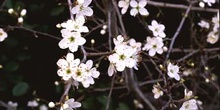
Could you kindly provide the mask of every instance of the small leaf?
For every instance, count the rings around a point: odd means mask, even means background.
[[[25,94],[28,90],[29,89],[29,85],[28,84],[24,82],[19,82],[21,83],[17,83],[14,87],[12,91],[13,96],[21,96]]]
[[[9,61],[4,67],[3,69],[8,72],[14,72],[18,70],[19,68],[19,64],[17,62],[13,61]]]

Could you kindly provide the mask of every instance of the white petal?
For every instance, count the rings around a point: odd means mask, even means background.
[[[135,0],[131,0],[130,2],[130,6],[133,7],[137,7],[138,4]]]
[[[93,15],[93,11],[90,7],[86,7],[84,10],[83,9],[81,13],[83,13],[83,15],[88,16],[92,16]]]
[[[180,80],[180,78],[179,74],[175,74],[174,78],[178,81]]]
[[[59,59],[57,62],[57,65],[62,68],[66,68],[68,66],[68,62],[67,61],[63,59]]]
[[[130,10],[130,15],[132,16],[136,16],[138,14],[138,10],[134,8]]]
[[[88,60],[86,63],[86,65],[88,69],[92,68],[93,64],[93,61],[92,60]]]
[[[71,105],[72,108],[77,108],[81,107],[81,103],[77,102],[73,102]]]
[[[121,0],[121,1],[118,2],[118,6],[121,8],[125,7],[127,3],[126,2]]]
[[[85,38],[81,37],[79,37],[76,42],[78,45],[82,45],[85,44],[86,41]]]
[[[156,52],[154,49],[150,49],[149,51],[149,55],[152,56],[153,56],[157,53]]]
[[[162,54],[163,53],[163,49],[162,48],[158,48],[157,51],[158,54]]]
[[[74,60],[74,56],[73,53],[68,53],[66,56],[67,63],[68,62],[72,62]]]
[[[83,26],[81,30],[81,32],[87,33],[88,31],[89,33],[89,30],[87,26]]]
[[[68,39],[62,39],[58,44],[61,49],[65,49],[69,47],[69,43]]]
[[[84,0],[83,6],[86,7],[90,6],[89,5],[92,1],[93,0]]]
[[[121,72],[124,71],[125,67],[125,62],[121,61],[122,62],[117,62],[116,65],[116,69]]]
[[[73,6],[72,11],[71,9],[72,14],[76,14],[79,13],[80,9],[80,6],[78,5],[74,7]]]
[[[175,77],[174,74],[168,71],[168,73],[167,73],[170,78],[174,78]]]
[[[139,7],[141,7],[142,8],[146,6],[147,2],[146,0],[142,0],[138,3]]]
[[[140,8],[139,11],[140,14],[144,16],[148,16],[149,14],[150,13],[146,10],[148,9],[142,8]]]
[[[72,44],[69,46],[69,50],[72,52],[76,52],[78,49],[78,45],[74,44]]]
[[[93,72],[92,73],[92,77],[97,78],[99,77],[100,73],[99,71],[95,71]],[[95,69],[95,68],[94,67],[94,69]]]
[[[112,64],[110,64],[108,68],[108,75],[111,76],[113,75],[114,71],[114,65]]]
[[[124,14],[126,13],[128,8],[122,8],[121,13]]]

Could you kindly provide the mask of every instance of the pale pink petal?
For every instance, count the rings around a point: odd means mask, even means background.
[[[90,7],[86,7],[84,10],[83,9],[81,13],[83,13],[83,15],[88,16],[92,16],[93,15],[93,11]]]
[[[70,44],[68,39],[62,39],[58,44],[61,49],[65,49],[69,47],[69,43]]]
[[[136,16],[138,14],[138,10],[134,8],[130,10],[130,15],[132,16]]]
[[[138,5],[138,4],[135,0],[131,0],[130,2],[130,6],[133,7],[137,7]]]
[[[139,7],[143,8],[147,5],[147,1],[146,0],[142,0],[138,3]]]
[[[142,8],[140,8],[139,11],[140,14],[144,16],[148,16],[149,14],[150,13],[146,10],[148,9]]]

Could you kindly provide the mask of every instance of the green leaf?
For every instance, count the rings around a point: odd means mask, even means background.
[[[50,13],[51,16],[57,16],[61,14],[64,10],[65,8],[62,6],[58,7],[56,7],[51,10]]]
[[[24,82],[19,82],[21,83],[17,83],[14,87],[12,91],[13,96],[21,96],[25,94],[28,90],[29,89],[29,85],[28,84]]]
[[[7,63],[6,64],[3,68],[5,71],[10,72],[14,72],[18,70],[19,68],[19,64],[16,62],[14,61],[10,61]]]
[[[115,110],[130,110],[128,106],[124,103],[119,103],[119,107]]]

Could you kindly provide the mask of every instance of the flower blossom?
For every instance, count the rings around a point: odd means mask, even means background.
[[[203,0],[203,2],[208,4],[208,6],[212,6],[212,4],[213,4],[217,1],[215,0]]]
[[[130,6],[133,8],[130,10],[130,15],[133,16],[135,16],[139,13],[144,16],[148,16],[149,14],[148,10],[146,9],[145,8],[146,4],[147,6],[147,1],[145,0],[141,0],[138,2],[135,0],[131,0],[130,2]]]
[[[85,20],[86,19],[82,16],[78,16],[80,17],[75,18],[75,20],[67,20],[66,22],[62,23],[61,22],[61,27],[62,27],[70,31],[74,31],[82,33],[82,32],[85,33],[89,32],[88,27],[86,26],[84,26]]]
[[[147,27],[152,31],[154,36],[164,38],[166,37],[166,34],[164,33],[165,27],[163,24],[160,24],[156,21],[154,20],[150,23],[152,24]]]
[[[130,0],[120,0],[118,3],[118,5],[121,9],[122,7],[121,13],[124,14],[126,13],[130,3]]]
[[[65,102],[61,107],[60,110],[75,110],[73,109],[77,108],[81,107],[81,103],[80,102],[76,102],[74,98],[71,98],[66,101]]]
[[[113,39],[115,46],[114,51],[115,49],[115,53],[114,53],[108,57],[108,59],[110,62],[110,64],[108,70],[108,75],[111,76],[112,76],[114,72],[119,71],[121,72],[122,71],[127,67],[130,68],[135,68],[137,71],[137,63],[139,59],[139,53],[141,49],[141,43],[137,42],[133,39],[127,40],[129,41],[125,42],[124,39],[120,34],[115,40],[115,38]]]
[[[76,18],[80,16],[92,16],[93,15],[93,11],[89,6],[88,8],[89,4],[93,1],[91,0],[84,0],[84,1],[80,3],[73,7],[71,11],[73,15],[74,14],[75,15],[76,13]]]
[[[188,93],[186,89],[184,91],[184,95],[185,93],[184,99],[189,99],[191,100],[188,100],[184,102],[179,110],[198,110],[198,106],[197,105],[198,101],[194,99],[191,99],[189,98],[192,98],[193,94],[192,91],[188,91]]]
[[[163,48],[164,44],[161,38],[156,37],[150,38],[152,37],[147,37],[147,42],[146,43],[142,49],[142,50],[146,50],[150,52],[148,52],[150,56],[154,56],[156,53],[161,54],[163,53]]]
[[[6,32],[1,28],[0,29],[0,42],[4,41],[8,36]]]
[[[35,100],[31,100],[33,101],[28,101],[28,102],[27,106],[30,107],[36,107],[40,104]]]
[[[209,29],[210,26],[209,23],[203,20],[202,20],[197,24],[201,27],[204,28]]]
[[[154,98],[157,99],[164,94],[163,93],[163,92],[160,88],[159,82],[158,84],[153,86],[153,90],[152,91],[154,94]]]
[[[218,41],[219,37],[218,32],[212,31],[208,34],[207,38],[207,42],[211,44],[214,44]]]
[[[74,55],[71,53],[69,53],[67,54],[65,60],[64,58],[60,59],[57,61],[57,65],[59,66],[59,70],[57,72],[58,76],[62,77],[63,80],[69,80],[75,72],[76,71],[76,67],[79,65],[80,61],[79,59],[75,59],[74,61]]]
[[[72,32],[66,29],[62,29],[61,31],[63,39],[58,43],[59,47],[62,49],[70,48],[68,49],[72,52],[76,52],[78,49],[78,47],[84,44],[85,44],[86,41],[85,38],[81,37],[81,34],[78,32]]]
[[[18,103],[16,102],[8,101],[8,103],[7,104],[12,108],[16,110],[17,110]],[[9,110],[9,109],[8,108],[8,110]]]
[[[179,71],[179,67],[176,65],[174,65],[169,62],[169,63],[167,67],[167,73],[170,78],[173,78],[177,80],[178,82],[180,79],[180,77],[178,73]]]

